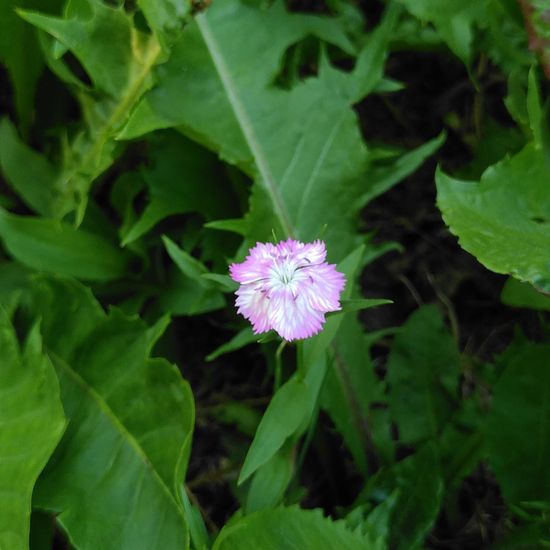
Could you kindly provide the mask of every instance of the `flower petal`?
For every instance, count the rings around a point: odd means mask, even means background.
[[[236,301],[237,311],[252,323],[254,333],[258,334],[269,331],[271,328],[268,316],[268,310],[270,302],[265,293],[256,285],[242,285],[236,292],[237,297]]]
[[[324,263],[322,264],[313,266],[300,270],[300,284],[297,292],[301,294],[308,303],[311,308],[325,313],[331,311],[336,311],[340,309],[340,295],[345,285],[345,276],[336,270],[335,265]]]
[[[299,295],[294,296],[290,290],[286,288],[273,293],[272,294],[269,301],[268,313],[269,323],[274,330],[283,338],[288,341],[306,338],[312,336],[320,331],[324,322],[324,314],[311,308],[307,300],[303,297]]]

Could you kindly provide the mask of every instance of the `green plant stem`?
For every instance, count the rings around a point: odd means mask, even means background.
[[[275,359],[274,382],[274,393],[279,389],[281,385],[282,371],[282,354],[287,343],[284,339],[279,345],[275,353]]]

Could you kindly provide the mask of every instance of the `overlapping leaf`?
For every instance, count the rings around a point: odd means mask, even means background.
[[[55,39],[45,41],[46,57],[51,69],[74,86],[77,85],[87,127],[78,133],[64,152],[64,160],[62,168],[52,184],[58,195],[51,209],[59,217],[76,210],[76,221],[81,221],[84,215],[88,191],[93,181],[110,166],[118,154],[116,145],[112,138],[115,131],[125,120],[134,104],[151,82],[151,69],[158,60],[161,51],[157,40],[142,33],[134,27],[131,16],[120,7],[116,8],[107,5],[101,0],[79,0],[69,4],[65,18],[61,18],[29,11],[19,12],[23,18]],[[58,57],[68,50],[75,55],[87,72],[95,89],[91,94]]]
[[[150,328],[137,318],[130,319],[113,310],[107,317],[88,291],[74,283],[39,278],[34,281],[32,291],[27,297],[27,312],[42,317],[45,343],[52,352],[60,381],[63,404],[70,422],[57,453],[39,480],[34,496],[36,505],[56,512],[58,520],[78,548],[188,548],[188,534],[179,497],[179,488],[185,474],[194,419],[192,393],[176,369],[165,360],[149,358],[151,347],[164,328],[164,321]]]
[[[346,74],[332,68],[325,58],[321,59],[318,76],[301,81],[289,90],[278,88],[275,83],[286,49],[311,34],[332,42],[348,53],[354,53],[335,21],[325,18],[288,14],[278,1],[268,8],[257,8],[245,3],[223,0],[213,5],[185,29],[168,62],[158,69],[157,86],[146,94],[121,134],[123,138],[135,137],[156,128],[173,126],[218,152],[222,158],[253,175],[256,183],[252,191],[249,213],[239,231],[256,240],[267,240],[274,229],[278,235],[294,235],[306,241],[317,237],[323,225],[327,226],[324,237],[335,258],[340,258],[354,247],[354,215],[369,197],[369,189],[377,184],[368,178],[369,154],[362,140],[351,103],[357,100],[358,89],[367,93],[381,77],[379,58],[384,60],[385,50],[376,43],[369,43],[377,55],[365,56],[354,73]],[[366,73],[372,69],[378,77],[365,82]]]
[[[550,292],[550,261],[548,253],[550,246],[550,201],[548,201],[550,169],[543,151],[530,143],[520,153],[489,168],[483,173],[480,182],[465,182],[456,180],[440,171],[436,174],[437,190],[437,203],[450,230],[457,236],[462,247],[473,255],[488,268],[498,273],[505,273],[532,284],[543,291]]]
[[[392,415],[399,429],[400,440],[405,443],[415,443],[431,438],[437,438],[441,430],[452,414],[456,406],[459,371],[459,355],[451,336],[445,328],[440,314],[435,306],[426,306],[413,313],[396,337],[390,355],[388,365],[389,402]]]
[[[550,474],[547,466],[550,459],[550,351],[549,345],[523,344],[510,358],[505,371],[496,385],[488,422],[487,443],[490,463],[496,474],[506,498],[513,503],[536,501],[547,502],[550,495]]]
[[[35,482],[62,435],[65,425],[65,419],[61,402],[57,378],[50,361],[43,351],[38,324],[31,330],[23,349],[19,349],[16,334],[4,309],[0,305],[0,423],[1,427],[0,444],[0,547],[12,550],[25,550],[29,543],[29,526],[31,510],[31,498]]]
[[[254,513],[224,528],[220,533],[214,545],[213,550],[255,550],[259,548],[266,550],[279,550],[283,548],[290,550],[315,550],[319,548],[332,548],[342,550],[374,550],[375,546],[365,537],[356,532],[349,531],[343,522],[334,522],[324,517],[319,510],[311,510],[307,511],[296,508],[279,508],[277,509]]]

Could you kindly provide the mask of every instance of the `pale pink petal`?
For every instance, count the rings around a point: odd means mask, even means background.
[[[269,300],[264,293],[253,287],[256,285],[242,285],[236,292],[237,296],[236,303],[238,309],[237,311],[250,321],[253,327],[254,333],[258,334],[269,331],[271,328],[268,316]]]
[[[230,275],[232,279],[239,283],[246,284],[258,281],[269,276],[269,270],[271,263],[252,259],[246,259],[243,263],[230,265]]]
[[[250,251],[244,262],[230,265],[230,276],[242,286],[236,291],[238,312],[251,321],[255,334],[273,329],[282,337],[287,340],[307,338],[319,332],[325,321],[325,312],[340,310],[340,295],[345,285],[345,277],[335,269],[335,265],[325,263],[326,253],[325,245],[321,240],[306,244],[292,239],[288,239],[275,245],[268,243],[258,243]]]
[[[335,265],[325,263],[318,266],[301,270],[300,275],[302,280],[300,284],[299,291],[304,297],[312,308],[323,312],[336,311],[340,309],[340,296],[345,284],[345,276],[336,270]]]
[[[326,251],[325,244],[321,241],[317,240],[312,243],[308,243],[303,246],[300,250],[296,252],[296,258],[299,260],[301,264],[320,264],[324,262],[326,258]]]
[[[306,300],[300,295],[294,296],[287,288],[272,294],[269,301],[268,316],[271,327],[283,338],[288,341],[299,339],[307,338],[316,334],[320,331],[324,322],[324,314],[311,308]]]

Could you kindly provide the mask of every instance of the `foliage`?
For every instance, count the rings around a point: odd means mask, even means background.
[[[214,1],[1,0],[0,5],[1,120],[0,143],[0,549],[68,547],[86,549],[404,548],[434,547],[448,525],[460,546],[465,529],[456,520],[465,489],[485,474],[501,513],[490,530],[496,547],[544,547],[550,539],[550,384],[547,310],[550,290],[550,149],[545,54],[550,27],[542,1],[517,5],[511,0],[379,1],[380,18],[363,6],[343,0],[296,2]],[[379,295],[361,283],[390,252],[402,262],[417,262],[407,241],[393,242],[364,210],[384,203],[386,223],[393,227],[403,223],[384,201],[400,183],[410,189],[421,182],[417,170],[436,154],[442,162],[433,175],[428,163],[430,200],[462,248],[490,271],[510,276],[492,307],[530,321],[492,347],[474,349],[461,332],[465,318],[425,272],[439,302],[407,309],[397,295]],[[228,276],[228,263],[241,261],[253,244],[289,238],[326,241],[328,259],[347,277],[339,311],[329,313],[322,333],[303,341],[287,344],[272,332],[259,336],[233,311],[235,284]],[[473,99],[472,118],[445,102],[433,106],[446,125],[393,138],[374,122],[382,104],[408,133],[408,122],[391,101],[408,91],[394,71],[404,55],[436,55],[460,72]],[[491,112],[482,110],[486,94],[485,70],[508,93]],[[449,238],[438,254],[466,258]],[[400,326],[384,323],[384,312],[399,311]],[[225,457],[213,472],[209,452]],[[216,485],[221,479],[229,496],[219,500]],[[457,139],[469,160],[454,158]],[[420,303],[413,283],[402,281]],[[533,45],[532,31],[545,43]],[[200,493],[205,482],[215,490]]]

